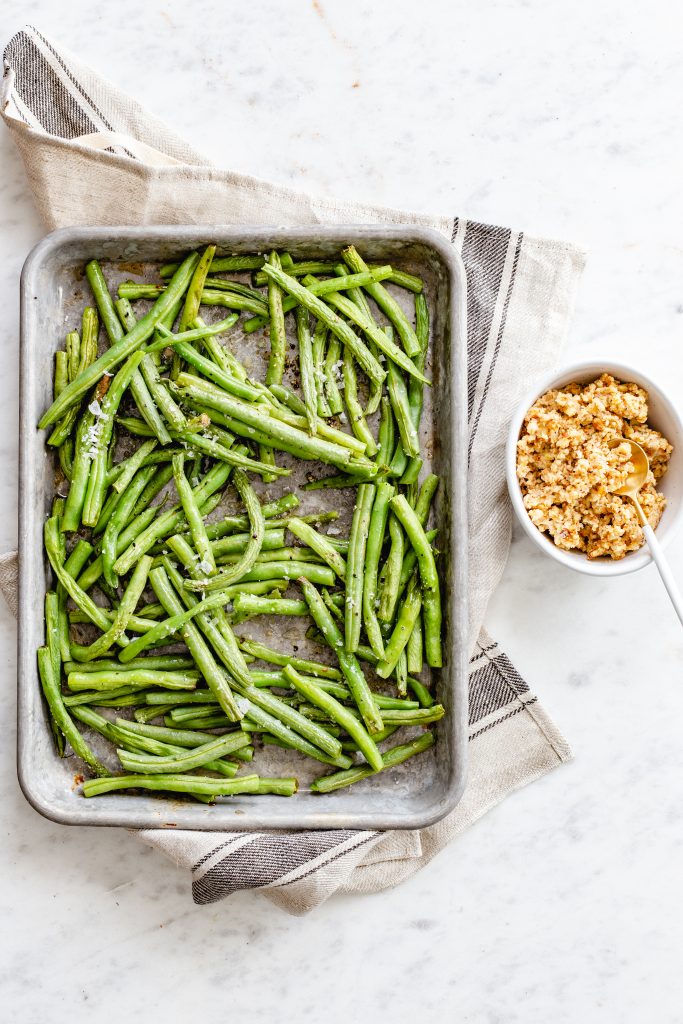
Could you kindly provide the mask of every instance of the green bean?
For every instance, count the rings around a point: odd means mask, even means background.
[[[420,370],[424,369],[428,349],[429,335],[429,314],[427,304],[423,295],[419,294],[415,298],[416,335],[420,344],[421,351],[414,359],[415,364]],[[423,386],[412,377],[408,382],[408,399],[411,410],[412,420],[416,429],[419,429],[423,403]],[[418,457],[414,457],[408,461],[407,468],[403,470],[402,482],[410,483],[418,479],[422,461]],[[398,448],[395,458],[400,454]]]
[[[173,697],[174,703],[172,707],[172,711],[190,704],[212,705],[215,711],[221,710],[217,704],[214,695],[208,690],[197,690],[174,694]],[[168,693],[162,691],[148,691],[145,695],[146,704],[159,705],[164,705],[168,703],[169,697]],[[174,717],[173,712],[170,717]]]
[[[90,286],[98,308],[99,313],[111,344],[117,343],[124,336],[124,331],[119,320],[118,315],[100,265],[97,260],[92,260],[86,266],[86,277]]]
[[[439,584],[434,555],[419,518],[402,495],[398,495],[391,500],[392,509],[402,525],[410,542],[416,552],[422,587],[424,638],[426,660],[430,667],[441,667],[442,662],[441,643],[441,606]]]
[[[267,316],[268,307],[264,301],[238,294],[232,291],[225,291],[206,288],[202,291],[201,300],[202,305],[217,306],[249,312],[258,316]]]
[[[347,475],[336,474],[331,476],[325,477],[314,481],[310,481],[303,485],[302,489],[306,491],[326,489],[339,489],[356,488],[359,484],[363,482],[362,478],[355,477]]]
[[[73,474],[73,465],[74,443],[72,437],[68,437],[58,448],[58,455],[60,467],[66,479],[71,482]]]
[[[82,704],[87,705],[96,704],[103,699],[101,691],[84,691],[62,697],[66,707],[78,706]],[[108,699],[121,699],[133,695],[137,697],[142,693],[135,687],[127,686],[123,686],[115,689],[105,691]],[[165,699],[169,699],[168,692]]]
[[[109,450],[116,411],[142,358],[142,353],[134,352],[125,361],[118,370],[101,402],[100,407],[93,410],[95,417],[95,424],[86,440],[88,444],[87,456],[92,460],[88,478],[81,519],[82,523],[87,526],[96,526],[105,497]]]
[[[202,404],[226,414],[230,419],[231,428],[242,435],[304,459],[317,459],[345,469],[351,461],[351,450],[309,434],[266,416],[259,410],[230,396],[198,378],[183,373],[179,375],[178,382],[182,387],[183,394],[191,398],[198,399]]]
[[[312,342],[312,352],[316,398],[316,404],[318,416],[328,418],[332,413],[326,396],[324,387],[325,375],[324,364],[327,333],[327,327],[324,322],[318,321],[315,327]]]
[[[397,693],[402,697],[407,696],[407,663],[406,648],[404,647],[400,652],[394,670],[394,675],[396,682]]]
[[[90,645],[86,647],[78,644],[71,644],[71,654],[73,659],[80,661],[91,661],[97,659],[110,650],[112,646],[124,640],[126,628],[145,587],[152,562],[151,558],[144,556],[137,564],[122,598],[110,628],[100,637]]]
[[[350,653],[354,652],[359,642],[362,618],[363,598],[363,578],[366,547],[372,506],[375,494],[375,486],[371,484],[361,484],[358,489],[349,539],[349,550],[347,560],[345,616],[345,650]]]
[[[318,428],[317,403],[317,394],[315,378],[315,371],[308,310],[298,304],[295,310],[299,363],[299,372],[309,429],[314,436],[317,432]]]
[[[122,765],[127,771],[134,773],[157,774],[180,773],[204,766],[208,762],[214,761],[221,758],[230,751],[232,738],[229,734],[225,737],[217,737],[206,743],[178,754],[165,757],[140,753],[130,753],[119,748],[116,753]]]
[[[196,352],[193,346],[179,336],[166,332],[164,336],[168,338],[168,343],[173,346],[181,356],[207,378],[227,392],[247,401],[257,401],[262,393],[259,389],[248,383],[233,376],[230,372]]]
[[[271,466],[275,470],[276,464],[275,453],[271,447],[261,444],[260,443],[259,448],[259,458],[262,463],[267,466]],[[274,471],[262,474],[262,479],[264,483],[270,483],[277,479],[278,474]]]
[[[153,720],[166,714],[175,706],[174,703],[168,703],[164,705],[157,705],[150,707],[137,708],[134,712],[134,719],[136,723],[147,724]],[[166,699],[175,700],[176,693],[175,695]]]
[[[218,665],[194,622],[186,622],[182,628],[182,636],[197,666],[227,717],[234,721],[239,719],[241,715],[224,671]],[[169,616],[182,614],[183,609],[179,599],[173,589],[165,568],[156,570],[151,582],[157,596]]]
[[[226,516],[217,522],[207,526],[207,534],[210,540],[216,540],[229,533],[246,531],[250,524],[247,516]],[[262,506],[262,512],[265,519],[272,519],[299,506],[299,499],[294,493],[288,493],[277,499]],[[275,522],[267,527],[280,527],[283,523]],[[334,518],[339,518],[337,513]]]
[[[80,347],[78,357],[78,365],[74,368],[75,352],[75,346],[72,345],[72,353],[71,358],[67,360],[68,366],[68,377],[63,386],[57,390],[57,379],[55,379],[55,399],[59,396],[69,382],[75,379],[77,375],[88,367],[97,357],[97,353],[99,326],[99,319],[96,311],[91,307],[86,307],[83,312],[82,319]],[[48,444],[60,447],[71,434],[78,415],[78,405],[70,409],[55,427],[48,440]],[[67,337],[73,337],[78,332],[73,332]]]
[[[421,616],[418,616],[408,641],[406,649],[407,663],[407,672],[420,674],[423,667],[423,644],[422,621]]]
[[[254,706],[268,714],[284,724],[298,736],[302,738],[330,757],[337,758],[341,755],[341,742],[320,725],[308,719],[297,710],[288,704],[279,697],[267,690],[250,685],[244,688],[244,695],[252,706],[246,716],[250,716]]]
[[[319,299],[307,288],[275,266],[268,265],[264,268],[269,279],[291,295],[320,321],[323,321],[336,337],[346,346],[350,348],[357,360],[369,377],[379,382],[385,378],[385,372],[366,346],[347,324],[324,302]],[[342,297],[327,295],[328,301],[337,301]]]
[[[324,711],[351,736],[356,742],[363,755],[372,768],[379,771],[382,766],[382,757],[373,740],[361,722],[333,696],[323,690],[314,683],[307,681],[289,664],[283,670],[284,675],[293,687],[309,701]]]
[[[215,735],[194,730],[183,730],[120,719],[116,719],[116,726],[122,731],[134,736],[147,738],[181,747],[194,748],[216,739]],[[250,747],[251,742],[250,737],[238,729],[228,734],[231,739],[229,753],[236,759],[241,759],[242,753]]]
[[[236,379],[246,382],[248,376],[246,370],[229,349],[222,345],[216,337],[210,335],[201,339],[204,347],[216,365]],[[200,316],[194,320],[194,326],[201,329],[207,326]],[[237,314],[232,314],[222,323],[232,325],[232,318]]]
[[[264,298],[263,293],[256,289],[236,281],[217,277],[208,277],[206,283],[206,287],[211,290],[228,291],[257,301],[263,304]]]
[[[388,337],[386,333],[371,319],[350,299],[339,293],[334,293],[326,296],[328,303],[361,329],[366,336],[389,359],[401,367],[405,372],[423,382],[429,384],[429,380],[415,366],[411,358]]]
[[[158,762],[163,758],[167,758],[167,766],[175,758],[177,763],[172,770],[180,772],[188,770],[184,766],[194,760],[201,759],[201,766],[206,770],[216,772],[224,777],[233,778],[239,770],[238,762],[225,760],[221,757],[206,760],[206,752],[199,754],[200,748],[191,753],[182,747],[149,739],[144,740],[145,750],[142,743],[137,744],[137,739],[124,732],[124,737],[119,748],[123,750],[123,755],[119,758],[123,766],[129,771],[134,770],[144,774],[162,773]]]
[[[97,524],[92,530],[92,536],[95,538],[104,531],[112,516],[122,496],[116,491],[111,489],[109,494],[102,508]],[[107,480],[110,478],[108,474]]]
[[[332,337],[329,342],[324,362],[324,387],[327,400],[332,415],[340,415],[343,411],[343,402],[337,380],[337,371],[341,371],[342,363],[341,356],[342,346],[338,337]],[[381,387],[381,381],[377,385]]]
[[[280,406],[269,409],[269,415],[298,428],[308,430],[308,424],[305,416],[306,410],[303,402],[288,389],[282,386],[272,385],[270,389],[273,395],[287,406],[287,411]],[[349,448],[358,455],[362,455],[365,451],[365,444],[345,432],[326,423],[318,421],[317,426],[317,432],[320,437]]]
[[[92,464],[91,444],[96,422],[94,409],[100,410],[99,400],[103,398],[111,380],[105,376],[99,383],[93,394],[91,403],[81,416],[77,429],[72,468],[72,477],[64,513],[61,520],[60,528],[62,532],[72,532],[78,529],[80,525]]]
[[[310,790],[315,793],[328,793],[371,777],[374,773],[372,769],[361,766],[357,766],[346,770],[318,778],[311,785]],[[382,766],[381,771],[397,766],[413,756],[430,748],[435,742],[433,734],[428,731],[408,742],[392,748],[382,755]]]
[[[307,274],[328,273],[332,273],[334,268],[334,263],[323,261],[304,261],[306,262],[294,263],[288,269],[288,273],[294,277],[302,277]],[[254,274],[254,282],[258,285],[266,285],[269,281],[263,269]]]
[[[75,691],[117,689],[123,685],[141,688],[156,686],[168,689],[195,689],[200,673],[194,670],[163,671],[143,669],[130,670],[126,667],[123,671],[112,671],[108,670],[95,672],[79,671],[71,672],[67,677],[68,688]]]
[[[74,671],[81,673],[88,672],[129,672],[139,669],[168,671],[192,669],[194,664],[190,658],[178,655],[166,655],[162,656],[150,657],[131,660],[125,665],[114,659],[105,659],[84,663],[80,663],[68,661],[64,664],[64,669],[67,675]]]
[[[379,595],[378,618],[381,623],[389,623],[393,621],[399,594],[399,581],[404,559],[405,542],[402,527],[394,515],[390,514],[388,522],[388,527],[390,539],[390,549],[379,577]]]
[[[401,654],[408,642],[422,608],[423,598],[415,579],[409,586],[406,596],[397,616],[394,628],[386,645],[383,657],[377,665],[376,671],[381,678],[387,678],[394,672]]]
[[[253,582],[265,580],[292,580],[301,577],[305,577],[311,582],[324,586],[333,586],[335,582],[335,574],[328,566],[315,563],[289,559],[281,561],[269,561],[255,564],[252,569],[241,577],[241,582]]]
[[[343,623],[344,617],[344,612],[336,605],[332,599],[332,596],[327,589],[323,588],[322,591],[322,597],[325,604],[334,618],[338,621]]]
[[[414,456],[409,459],[406,469],[400,478],[400,483],[405,486],[417,484],[423,464],[423,459],[419,456]]]
[[[46,643],[50,656],[53,678],[60,682],[62,660],[61,653],[63,638],[62,620],[59,595],[55,592],[47,592],[45,598],[45,625]],[[64,736],[48,704],[48,713],[49,723],[58,755],[64,758],[65,750],[65,741]]]
[[[288,521],[288,529],[306,545],[319,555],[330,567],[339,578],[344,580],[346,576],[346,563],[344,559],[326,538],[310,526],[296,517],[290,517]]]
[[[415,550],[410,548],[406,553],[403,559],[403,563],[401,568],[398,582],[397,597],[400,600],[404,592],[414,573],[417,563],[417,556]],[[427,540],[432,543],[437,535],[437,530],[431,530],[426,533]]]
[[[117,290],[119,297],[131,300],[152,300],[158,298],[165,290],[165,286],[148,283],[142,283],[129,280],[120,283]]]
[[[118,789],[143,789],[215,796],[227,796],[245,793],[257,793],[259,789],[259,778],[256,774],[233,779],[216,779],[212,777],[180,775],[139,775],[114,776],[107,779],[91,779],[84,782],[82,788],[84,796],[89,798]]]
[[[52,717],[76,755],[89,764],[98,775],[105,776],[109,774],[106,768],[100,762],[90,749],[73,722],[63,703],[60,687],[59,677],[55,675],[52,656],[48,647],[41,647],[38,651],[38,665],[42,689]]]
[[[264,258],[259,256],[231,256],[229,257],[215,257],[209,269],[211,273],[226,272],[236,272],[250,270],[257,270],[263,266]],[[174,274],[178,267],[178,263],[169,263],[162,266],[159,272],[160,277],[165,278],[170,277]]]
[[[258,498],[251,485],[246,474],[240,469],[235,469],[232,478],[234,484],[244,503],[250,523],[250,538],[238,562],[230,568],[222,570],[210,580],[202,579],[187,581],[187,589],[209,592],[219,590],[243,578],[255,563],[262,546],[265,534],[265,521]],[[207,537],[206,544],[210,553],[211,548]],[[215,570],[215,563],[211,552],[211,562]]]
[[[189,283],[198,260],[197,254],[193,253],[180,265],[164,294],[157,300],[152,308],[144,317],[140,319],[132,330],[113,344],[110,349],[83,371],[64,390],[39,421],[39,428],[43,429],[56,421],[73,405],[107,372],[124,360],[149,338],[153,332],[156,324],[184,293]]]
[[[332,666],[317,662],[294,657],[271,649],[261,643],[249,639],[239,638],[239,645],[242,650],[260,660],[266,661],[276,665],[284,666],[290,664],[299,671],[329,679],[338,680],[342,678],[341,672]]]
[[[395,327],[401,339],[406,355],[413,359],[420,351],[420,344],[415,332],[406,317],[400,306],[381,284],[376,281],[371,281],[362,285]],[[342,256],[344,260],[354,273],[358,274],[368,269],[364,262],[352,244],[342,251]]]
[[[390,501],[395,493],[395,488],[385,480],[377,484],[368,528],[363,577],[362,606],[363,620],[367,637],[372,648],[380,658],[384,656],[384,646],[377,614],[377,579],[380,557],[384,539]]]
[[[378,744],[393,735],[400,727],[396,725],[387,726],[379,733],[372,735],[377,745]],[[342,750],[348,752],[355,752],[358,748],[354,740],[346,740],[342,742]]]
[[[101,546],[101,554],[98,566],[95,562],[86,576],[88,585],[92,585],[102,572],[106,580],[112,586],[116,586],[118,579],[114,566],[118,555],[122,553],[123,530],[128,526],[130,518],[142,496],[156,476],[154,467],[144,467],[138,474],[124,495],[121,496],[113,513],[106,525]],[[150,518],[154,519],[159,510],[155,510],[155,514]],[[100,569],[95,576],[95,567]],[[164,484],[168,479],[165,473]],[[140,513],[145,516],[146,512]]]
[[[287,561],[310,562],[320,565],[322,561],[321,557],[314,551],[302,546],[270,547],[266,550],[262,550],[257,557],[256,565],[274,561]],[[240,553],[233,553],[223,556],[220,560],[222,564],[233,564],[240,559]],[[265,535],[281,533],[285,531],[270,531]]]
[[[162,380],[151,356],[145,353],[142,358],[141,369],[145,382],[154,401],[168,425],[175,431],[184,431],[187,426],[187,421],[182,411],[172,397]]]
[[[124,298],[119,298],[114,301],[114,306],[125,333],[127,333],[134,327],[137,322],[137,318],[128,299]]]
[[[367,454],[370,458],[377,453],[377,445],[365,419],[364,411],[358,398],[357,381],[353,357],[349,349],[345,347],[343,355],[344,398],[351,426],[356,437],[364,443]]]
[[[313,620],[337,658],[354,700],[370,733],[379,732],[383,727],[382,720],[364,675],[355,656],[345,650],[344,640],[322,598],[314,586],[302,577],[300,583]]]
[[[227,602],[225,595],[221,594],[208,599],[185,611],[170,617],[158,623],[145,634],[132,642],[121,652],[122,656],[120,660],[125,663],[139,656],[141,652],[149,647],[157,645],[160,641],[177,632],[188,622],[200,612],[204,614],[216,607],[223,607]],[[161,566],[151,570],[152,574],[164,571]]]
[[[129,617],[127,628],[130,632],[146,633],[156,625],[156,620],[145,618],[134,614]],[[87,615],[78,611],[68,612],[68,618],[70,623],[84,623],[89,622]],[[116,617],[117,609],[104,609],[104,613],[111,625]]]
[[[133,564],[159,540],[177,531],[184,521],[182,510],[178,505],[174,505],[171,509],[157,516],[152,523],[136,536],[134,540],[118,558],[114,565],[114,571],[121,575],[129,571]],[[206,500],[216,491],[221,489],[230,475],[232,467],[224,463],[218,463],[207,474],[204,479],[192,492],[197,504],[201,507]]]
[[[283,377],[287,344],[283,309],[282,292],[275,280],[268,279],[268,312],[270,320],[269,332],[270,336],[270,355],[266,375],[266,384],[281,383]],[[282,268],[278,254],[272,251],[268,259],[268,264],[277,269]]]
[[[185,296],[185,300],[178,327],[178,332],[182,333],[192,326],[199,312],[202,294],[209,269],[216,252],[216,245],[209,245],[200,258]]]
[[[272,778],[274,777],[259,777],[257,791],[258,794],[269,794],[287,797],[292,796],[298,791],[298,780],[294,777]]]
[[[70,357],[66,350],[60,350],[55,353],[54,386],[54,397],[56,398],[62,392],[69,382],[70,377],[69,372]],[[70,332],[66,338],[66,344],[69,345],[69,340],[74,332]]]
[[[210,541],[213,554],[216,560],[243,553],[247,544],[251,538],[251,534],[246,532],[229,534],[218,539]],[[267,520],[261,551],[277,550],[284,545],[285,530],[281,528],[270,528],[271,523]],[[206,528],[208,534],[210,528]]]
[[[394,444],[395,431],[394,428],[394,419],[389,399],[383,395],[381,402],[380,421],[378,431],[378,449],[376,459],[378,467],[378,472],[383,474],[387,472]]]
[[[356,275],[345,274],[341,276],[322,281],[308,274],[303,277],[303,283],[314,296],[322,296],[332,292],[351,290],[356,290],[364,284],[371,283],[376,280],[385,280],[391,274],[391,267],[385,266]],[[245,332],[250,333],[266,325],[268,319],[264,316],[249,319],[244,325]],[[291,296],[283,301],[282,307],[284,313],[296,308],[299,303],[297,299]]]
[[[109,629],[110,624],[103,610],[97,606],[65,569],[62,560],[58,519],[52,515],[46,522],[44,528],[44,543],[46,552],[51,565],[59,582],[71,598],[76,604],[103,633]]]
[[[419,702],[421,707],[427,708],[432,707],[435,702],[428,689],[422,682],[408,675],[407,683],[409,687],[413,692]]]
[[[308,614],[308,608],[305,601],[281,598],[275,599],[240,592],[233,600],[233,607],[237,621],[242,621],[246,618],[261,614],[273,615],[304,616]]]
[[[252,684],[260,688],[267,687],[274,687],[290,689],[290,685],[285,678],[282,671],[259,671],[252,668],[251,673]],[[332,680],[322,679],[316,676],[302,676],[310,681],[318,683],[325,691],[341,698],[346,699],[350,697],[350,691],[342,684]]]
[[[190,531],[195,549],[199,556],[201,569],[206,575],[216,573],[216,565],[211,545],[206,533],[202,517],[194,497],[191,486],[187,479],[184,469],[184,455],[175,455],[172,461],[175,485]]]
[[[316,759],[342,767],[349,767],[351,759],[342,754],[332,755],[326,753],[273,714],[249,700],[249,709],[246,713],[253,723],[264,731],[270,733],[289,746]],[[263,697],[263,692],[254,687],[252,687],[254,695]],[[335,740],[330,734],[326,734],[330,740]],[[284,705],[288,712],[293,710]],[[314,723],[307,722],[307,727]]]
[[[122,471],[112,483],[113,490],[120,494],[124,492],[143,463],[147,456],[151,454],[155,449],[157,444],[156,440],[150,439],[142,444],[133,454],[122,463],[123,467]]]
[[[60,649],[61,659],[64,663],[70,659],[69,623],[67,613],[67,591],[60,582],[57,587],[59,610],[60,634]],[[93,550],[92,545],[83,539],[79,539],[63,566],[64,570],[74,580],[82,570]],[[89,617],[86,621],[91,621]]]
[[[425,479],[421,487],[414,511],[420,525],[424,527],[428,519],[431,505],[439,483],[439,477],[434,474],[429,474]]]
[[[388,368],[388,391],[396,424],[400,435],[402,449],[407,457],[415,457],[419,455],[420,449],[416,426],[413,420],[411,407],[408,398],[408,392],[405,381],[393,362]]]
[[[198,612],[196,623],[206,637],[214,651],[234,680],[248,685],[250,679],[249,669],[244,656],[239,648],[233,631],[223,610],[219,606],[212,616]],[[197,578],[200,574],[192,550],[182,537],[171,537],[168,545],[192,578]],[[184,587],[184,581],[181,575],[166,557],[163,561],[164,567],[181,601],[189,608],[202,603]]]
[[[251,459],[242,451],[229,449],[225,445],[204,434],[199,434],[190,430],[172,432],[172,437],[181,441],[186,447],[202,454],[208,455],[231,466],[235,466],[261,474],[265,480],[266,476],[289,476],[292,470],[278,467],[271,467],[267,462]]]

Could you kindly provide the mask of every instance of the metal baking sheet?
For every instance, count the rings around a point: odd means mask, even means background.
[[[21,281],[19,694],[18,699],[18,773],[26,797],[43,816],[67,824],[219,830],[355,828],[359,829],[418,828],[439,820],[455,806],[463,791],[466,767],[467,579],[466,482],[466,280],[462,262],[451,246],[436,232],[422,228],[361,226],[286,228],[213,226],[67,228],[52,233],[36,246],[25,263]],[[78,324],[83,306],[92,301],[83,271],[88,259],[98,258],[112,287],[124,279],[159,280],[152,268],[215,241],[220,255],[287,250],[297,259],[333,259],[352,240],[368,261],[391,264],[422,276],[431,313],[429,372],[434,387],[426,389],[422,444],[426,466],[442,477],[434,510],[439,533],[439,568],[444,604],[444,668],[435,675],[435,693],[448,712],[437,726],[437,744],[427,753],[350,788],[326,795],[311,795],[306,785],[325,768],[295,752],[258,745],[252,767],[262,775],[297,775],[301,788],[293,798],[245,795],[218,799],[214,806],[179,798],[118,792],[87,800],[79,794],[78,779],[89,771],[74,755],[61,760],[54,751],[37,674],[35,650],[44,642],[43,596],[51,575],[42,547],[42,527],[55,493],[56,461],[34,424],[50,403],[54,352],[63,345],[66,332]],[[302,513],[325,507],[340,510],[339,527],[347,532],[354,492],[350,490],[301,491],[304,480],[330,471],[316,463],[308,463],[271,485],[256,485],[262,497],[274,497],[290,489],[299,493]],[[325,660],[326,652],[305,640],[305,619],[252,620],[237,627],[238,634],[256,637],[284,652],[296,645],[299,655]],[[229,334],[229,344],[254,375],[262,379],[268,350],[267,334],[243,335],[238,327]],[[413,297],[399,289],[390,289],[409,311]],[[206,320],[219,319],[225,310],[207,309]],[[89,733],[92,744],[102,753],[105,741]],[[284,456],[278,456],[278,463],[295,465]],[[402,729],[396,742],[412,734]]]

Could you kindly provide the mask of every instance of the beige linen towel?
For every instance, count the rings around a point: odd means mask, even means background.
[[[451,840],[504,797],[571,757],[567,743],[503,652],[481,628],[487,602],[500,577],[508,553],[511,519],[503,472],[504,437],[509,416],[528,381],[552,365],[566,336],[584,256],[571,245],[529,238],[518,232],[447,215],[433,217],[310,196],[214,167],[134,101],[31,26],[14,36],[5,50],[5,73],[1,102],[2,115],[21,154],[39,211],[48,228],[79,224],[246,224],[377,223],[430,225],[448,236],[462,255],[468,275],[468,404],[470,443],[469,486],[472,656],[469,685],[469,771],[467,788],[458,808],[441,822],[422,831],[372,832],[337,831],[286,834],[142,831],[138,837],[192,871],[193,896],[198,903],[214,902],[239,889],[255,888],[292,914],[304,914],[336,892],[372,892],[397,884],[422,867]],[[0,584],[11,605],[15,598],[16,559],[8,555],[0,560]]]

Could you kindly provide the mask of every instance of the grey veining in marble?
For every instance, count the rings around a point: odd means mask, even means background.
[[[6,608],[0,607],[0,655],[6,692],[0,703],[0,1017],[21,1024],[139,1021],[236,1013],[259,1022],[315,1020],[336,1024],[359,1017],[402,1024],[418,1018],[472,1024],[636,1024],[681,1022],[680,933],[683,767],[681,735],[683,636],[653,569],[604,583],[562,571],[516,534],[509,564],[486,621],[572,741],[577,760],[507,800],[418,875],[395,891],[364,898],[338,898],[307,919],[294,921],[249,893],[205,909],[192,906],[187,876],[121,831],[63,829],[37,817],[19,793],[14,770],[14,624]],[[683,81],[679,7],[671,0],[642,5],[632,0],[456,3],[397,0],[262,0],[257,4],[184,3],[95,5],[5,0],[2,41],[28,20],[53,35],[143,102],[219,164],[300,187],[393,205],[462,214],[584,244],[591,252],[570,341],[572,357],[598,350],[644,365],[683,401],[683,216],[680,105]],[[18,156],[2,131],[0,191],[3,372],[0,377],[0,548],[15,540],[17,280],[24,255],[41,234]],[[634,655],[629,646],[636,620],[650,642]],[[669,548],[674,568],[683,579],[683,537]]]

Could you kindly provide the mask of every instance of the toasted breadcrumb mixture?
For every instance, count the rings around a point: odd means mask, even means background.
[[[632,468],[629,445],[614,442],[626,439],[637,442],[649,456],[650,472],[638,496],[644,513],[653,529],[657,527],[666,503],[656,484],[666,471],[673,446],[658,432],[647,425],[648,393],[637,384],[621,382],[608,374],[586,385],[574,383],[544,393],[526,414],[517,448],[517,473],[525,506],[533,523],[562,549],[583,551],[591,559],[605,557],[620,559],[643,544],[643,533],[633,504],[628,498],[613,493],[624,485]]]

